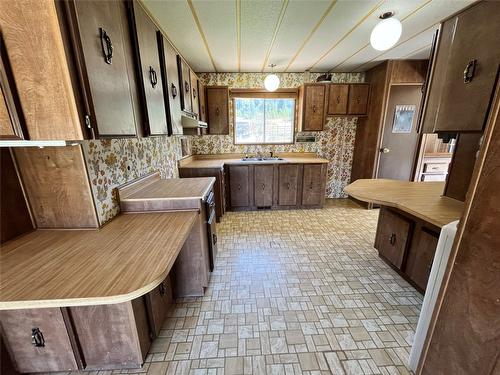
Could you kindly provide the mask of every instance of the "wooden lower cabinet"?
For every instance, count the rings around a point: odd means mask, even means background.
[[[423,221],[399,210],[382,206],[380,211],[374,247],[379,251],[379,255],[398,271],[401,275],[417,288],[421,292],[425,292],[440,233],[440,229],[429,223]]]
[[[256,165],[254,168],[254,203],[256,207],[271,207],[273,204],[273,195],[274,173],[274,165]]]
[[[302,194],[302,206],[323,206],[325,199],[327,164],[305,164],[303,167]]]
[[[297,164],[286,164],[278,166],[278,206],[294,206],[298,204],[298,194],[300,166]]]
[[[173,302],[173,294],[170,274],[161,284],[145,296],[145,300],[151,326],[151,334],[155,339],[158,335],[163,323]]]
[[[250,170],[251,166],[245,165],[229,165],[229,183],[230,187],[229,191],[230,197],[230,203],[231,207],[251,207],[250,194],[251,193],[250,186]]]

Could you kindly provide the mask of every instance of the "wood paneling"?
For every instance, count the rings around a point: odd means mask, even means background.
[[[271,207],[273,204],[273,192],[274,170],[274,165],[254,165],[254,203],[256,207]]]
[[[278,206],[294,206],[298,204],[299,177],[299,170],[300,166],[297,164],[290,164],[286,165],[278,165]]]
[[[55,2],[35,2],[28,0],[14,1],[0,1],[0,22],[5,43],[29,134],[31,140],[52,140],[56,139],[79,140],[84,138],[77,108],[70,75],[66,61],[65,52],[57,15]]]
[[[12,309],[88,305],[125,302],[144,295],[160,284],[168,274],[198,216],[198,212],[177,212],[172,213],[124,214],[114,219],[99,230],[43,230],[30,233],[8,242],[1,247],[2,271],[1,296],[0,309]]]
[[[219,87],[208,86],[206,89],[207,111],[208,121],[208,128],[209,134],[214,134],[225,135],[229,134],[229,91],[227,86]]]
[[[465,206],[464,218],[460,223],[448,264],[447,270],[438,299],[417,373],[426,375],[447,374],[498,374],[499,366],[500,330],[500,305],[498,301],[498,285],[500,285],[500,251],[500,204],[500,138],[500,85],[497,84],[496,94],[485,130],[483,145],[474,172]]]
[[[309,206],[313,206],[322,205],[324,201],[325,197],[324,190],[324,185],[326,181],[326,168],[324,164],[307,164],[303,166],[302,200],[302,205]]]
[[[132,302],[104,305],[71,307],[70,312],[73,324],[86,364],[86,369],[106,369],[128,367],[141,367],[144,358],[141,349],[139,329],[143,329],[142,321],[146,321],[146,338],[148,334],[146,312],[144,303],[141,297],[142,309],[133,308]]]
[[[325,116],[326,90],[327,86],[324,84],[304,84],[301,94],[303,97],[303,117],[301,120],[300,131],[322,131],[325,121]]]
[[[476,160],[476,155],[479,149],[480,140],[482,135],[481,133],[477,134],[461,134],[458,136],[457,143],[455,147],[455,151],[450,164],[444,195],[461,201],[465,201]]]
[[[2,330],[2,334],[10,351],[12,361],[19,372],[39,372],[60,371],[64,369],[66,371],[77,370],[78,368],[61,310],[60,308],[52,308],[48,309],[31,309],[7,311],[0,311],[0,322]],[[42,334],[46,344],[42,347],[35,347],[32,343],[32,329],[36,329],[37,327]]]
[[[33,223],[32,223],[28,206],[15,168],[14,162],[11,156],[10,149],[6,148],[0,148],[1,175],[0,180],[1,184],[0,189],[0,209],[1,213],[0,220],[0,230],[1,234],[0,239],[0,243],[3,243],[22,234],[33,230]]]
[[[401,269],[403,262],[408,241],[410,235],[411,225],[410,221],[385,207],[382,207],[380,210],[374,247],[378,250],[380,254],[396,267]]]
[[[250,166],[235,166],[231,165],[229,168],[229,174],[230,196],[231,207],[246,207],[250,206],[249,194],[250,192]]]
[[[349,84],[329,84],[328,107],[328,114],[330,115],[343,114],[347,114],[347,109],[349,88]]]
[[[98,222],[89,183],[81,146],[73,146],[69,147],[23,148],[16,148],[14,151],[25,190],[30,203],[34,220],[37,228],[98,228]]]
[[[369,97],[370,84],[353,84],[349,86],[348,111],[348,115],[366,115]]]

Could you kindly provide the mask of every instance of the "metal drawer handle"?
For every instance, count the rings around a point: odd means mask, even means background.
[[[313,111],[314,114],[316,111],[316,105],[313,105],[313,109],[312,107]]]
[[[286,185],[288,190],[289,188],[290,190],[290,183],[288,183]]]
[[[341,99],[340,96],[337,96],[337,100],[336,98],[338,104],[340,104]]]
[[[190,91],[190,87],[188,82],[186,81],[184,82],[185,88],[185,92],[188,93]]]
[[[150,81],[153,88],[157,85],[158,82],[157,75],[156,71],[154,70],[152,66],[151,65],[149,71],[150,77]]]
[[[100,27],[99,29],[100,33],[101,44],[102,50],[104,57],[105,62],[108,64],[112,64],[113,50],[113,45],[111,40],[109,36],[104,29]]]
[[[159,292],[161,296],[164,296],[166,293],[166,288],[164,284],[164,282],[162,282],[159,286]]]
[[[213,239],[213,243],[214,245],[217,244],[218,239],[216,234],[214,234],[212,235]]]
[[[265,184],[262,184],[262,190],[265,190]]]
[[[217,107],[216,110],[216,115],[219,116],[220,112],[219,107]]]
[[[43,347],[45,346],[45,342],[43,334],[40,329],[36,327],[37,328],[32,328],[32,332],[31,336],[32,338],[32,342],[33,346],[38,347]]]
[[[396,241],[396,234],[394,233],[392,233],[389,238],[389,241],[391,245],[394,245]]]
[[[475,59],[471,59],[467,64],[464,70],[463,76],[464,80],[464,83],[470,83],[472,80],[474,76],[477,60]]]
[[[193,88],[193,98],[196,98],[196,89]]]
[[[171,86],[171,93],[173,98],[175,98],[177,95],[178,94],[176,86],[172,83]]]
[[[241,186],[242,185],[238,184],[238,190],[241,190]]]
[[[313,183],[311,183],[309,187],[310,190],[314,189],[313,188]]]

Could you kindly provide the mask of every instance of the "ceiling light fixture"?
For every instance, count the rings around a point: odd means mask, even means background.
[[[269,67],[271,67],[272,72],[265,77],[264,82],[264,86],[266,90],[271,92],[275,91],[279,88],[280,80],[279,78],[273,71],[276,64],[270,64]]]
[[[380,51],[384,51],[389,49],[395,45],[398,41],[402,33],[402,25],[398,18],[393,18],[395,13],[391,11],[386,12],[379,16],[381,20],[373,29],[370,36],[370,43],[372,47],[376,50]]]

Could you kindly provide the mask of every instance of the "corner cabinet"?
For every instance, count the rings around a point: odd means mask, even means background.
[[[209,134],[225,135],[229,135],[229,90],[228,86],[206,86],[206,102],[207,108],[208,130]]]

